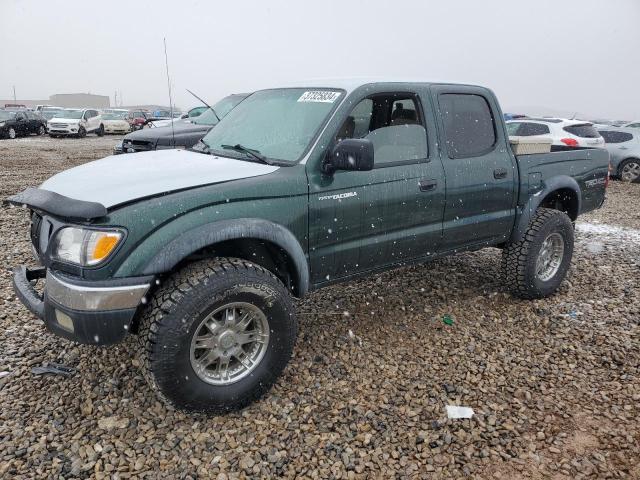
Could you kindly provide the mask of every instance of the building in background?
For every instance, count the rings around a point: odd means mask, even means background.
[[[87,93],[74,93],[72,94],[54,94],[49,97],[49,103],[56,106],[65,107],[81,107],[102,108],[106,108],[110,107],[110,96],[98,95]]]
[[[52,95],[46,100],[24,100],[18,99],[14,101],[14,99],[0,100],[0,107],[6,104],[21,104],[31,108],[37,105],[51,105],[59,107],[71,108],[75,107],[96,108],[106,108],[110,107],[110,97],[105,95],[98,95],[87,93],[75,93],[71,94],[56,94]]]

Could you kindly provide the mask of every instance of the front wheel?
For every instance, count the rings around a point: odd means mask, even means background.
[[[272,273],[257,265],[238,259],[220,258],[193,263],[174,274],[154,296],[142,318],[139,331],[141,363],[148,383],[164,400],[181,409],[215,414],[243,408],[266,393],[284,369],[292,353],[297,331],[297,323],[291,298],[286,288]]]
[[[80,138],[84,138],[86,135],[86,129],[82,126],[80,126],[78,130],[77,137]]]
[[[15,139],[17,135],[16,132],[17,131],[13,128],[9,128],[8,133],[8,138],[13,139]]]
[[[619,169],[619,177],[622,181],[627,182],[633,183],[640,182],[640,160],[634,159],[627,159],[620,164]]]
[[[40,125],[37,132],[39,136],[44,136],[46,134],[46,130],[44,126],[42,125]]]
[[[565,277],[570,265],[574,243],[574,231],[572,222],[568,215],[560,211],[541,207],[536,213],[522,240],[507,245],[503,251],[502,262],[503,273],[507,286],[516,296],[527,299],[542,298],[553,294],[558,288]]]

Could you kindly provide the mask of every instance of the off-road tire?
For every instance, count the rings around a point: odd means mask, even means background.
[[[564,279],[569,268],[573,252],[574,242],[574,231],[572,222],[568,215],[561,211],[545,208],[538,208],[522,240],[507,245],[502,252],[502,266],[503,274],[506,285],[515,296],[526,299],[533,299],[547,297],[556,291]],[[551,233],[559,233],[564,242],[563,258],[557,271],[549,280],[543,281],[536,276],[536,264],[543,242]]]
[[[105,135],[104,127],[105,126],[101,124],[99,128],[96,131],[97,136],[101,137]]]
[[[84,138],[86,135],[86,130],[84,127],[80,126],[78,130],[77,137],[80,138]]]
[[[14,139],[18,137],[16,130],[13,128],[9,128],[8,132],[7,133],[7,138],[12,139]]]
[[[42,125],[39,126],[37,134],[40,136],[44,136],[46,133],[46,128]]]
[[[140,321],[138,333],[140,345],[138,353],[143,373],[149,385],[163,400],[182,410],[215,414],[241,409],[261,397],[271,388],[286,366],[292,354],[297,332],[297,321],[292,300],[285,286],[269,271],[248,261],[232,258],[218,258],[193,262],[167,278],[150,299]],[[229,385],[211,385],[200,378],[192,367],[190,353],[192,338],[204,317],[216,308],[233,301],[242,301],[258,306],[267,316],[270,335],[264,356],[249,375]]]

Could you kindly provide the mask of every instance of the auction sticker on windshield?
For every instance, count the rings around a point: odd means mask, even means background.
[[[332,103],[340,96],[340,92],[330,91],[305,91],[300,97],[297,101],[300,102],[313,102]]]

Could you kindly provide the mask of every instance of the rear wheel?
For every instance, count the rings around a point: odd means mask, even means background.
[[[16,132],[17,131],[13,128],[9,128],[8,133],[8,138],[13,139],[15,139],[17,135]]]
[[[627,159],[622,162],[619,167],[619,176],[621,180],[627,182],[636,183],[640,181],[640,160],[636,159]]]
[[[574,239],[574,233],[572,221],[564,212],[546,208],[540,208],[536,213],[522,240],[507,245],[503,251],[502,265],[504,277],[507,285],[516,296],[529,299],[546,297],[554,293],[558,288],[565,277],[570,265],[573,251]]]
[[[164,399],[178,408],[209,413],[219,413],[243,408],[267,392],[284,369],[292,353],[297,330],[297,323],[291,298],[285,286],[270,272],[254,264],[238,259],[221,258],[202,261],[188,265],[172,276],[154,296],[141,321],[139,332],[141,361],[148,383]]]
[[[96,131],[97,136],[101,137],[104,136],[105,132],[104,129],[104,125],[101,124],[99,128]]]

